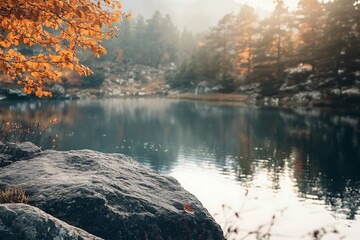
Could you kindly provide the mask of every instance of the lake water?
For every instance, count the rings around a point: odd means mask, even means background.
[[[325,239],[339,239],[344,236],[348,239],[360,239],[360,113],[353,111],[342,111],[299,109],[278,109],[247,107],[224,104],[162,99],[116,99],[106,100],[55,102],[0,102],[0,120],[32,122],[39,121],[44,127],[51,118],[57,118],[58,122],[46,133],[53,136],[59,134],[55,144],[57,150],[90,149],[105,152],[117,152],[127,154],[155,171],[173,176],[189,191],[197,197],[221,225],[225,230],[230,226],[237,226],[239,234],[229,234],[229,239],[256,239],[256,235],[247,236],[250,231],[270,233],[273,239],[311,239],[312,231],[318,229],[315,235],[320,236],[325,233]],[[44,137],[41,145],[47,145],[48,137]]]

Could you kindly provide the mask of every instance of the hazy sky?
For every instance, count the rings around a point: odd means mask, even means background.
[[[234,0],[234,2],[243,3],[243,4],[247,4],[254,7],[255,8],[261,8],[264,10],[271,11],[273,10],[275,5],[272,0]],[[285,4],[291,9],[292,9],[296,8],[298,1],[299,0],[284,0]],[[181,0],[177,0],[179,1]]]
[[[203,31],[209,29],[209,27],[217,24],[218,20],[226,14],[231,12],[236,13],[240,11],[241,4],[247,4],[255,8],[260,16],[266,16],[272,11],[275,5],[272,0],[120,0],[124,7],[125,11],[129,11],[136,15],[140,14],[147,18],[151,17],[156,10],[160,10],[164,14],[169,14],[174,22],[180,29],[185,28],[195,31]],[[298,0],[284,0],[287,5],[290,9],[294,9],[297,5]]]
[[[247,4],[254,7],[255,8],[261,8],[264,10],[269,11],[273,10],[274,6],[273,0],[231,0],[236,3]],[[285,4],[290,8],[292,9],[296,7],[298,2],[298,0],[284,0]],[[170,0],[170,2],[186,5],[196,1],[198,0]],[[219,2],[223,1],[225,0],[219,0]]]

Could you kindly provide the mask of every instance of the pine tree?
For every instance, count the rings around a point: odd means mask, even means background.
[[[190,58],[195,51],[197,47],[197,40],[193,33],[189,31],[186,29],[184,29],[180,35],[178,42],[177,51],[177,60],[178,62],[182,62]]]
[[[277,80],[281,80],[282,73],[285,68],[290,61],[289,61],[293,51],[292,31],[293,25],[293,18],[290,14],[287,8],[282,0],[276,0],[276,6],[274,10],[269,18],[263,20],[260,24],[260,32],[261,36],[257,44],[256,56],[257,68],[265,68],[272,72],[274,76]]]
[[[359,60],[360,56],[359,45],[360,47],[359,28],[359,5],[357,0],[335,0],[334,1],[326,3],[325,7],[327,15],[323,38],[321,39],[322,43],[321,54],[323,61],[321,61],[321,71],[327,73],[329,72],[335,78],[337,83],[340,88],[345,85],[353,84],[356,78],[356,73],[360,66]]]
[[[128,20],[124,21],[120,24],[120,32],[121,34],[119,38],[120,44],[117,46],[120,47],[122,49],[124,57],[127,62],[131,62],[133,58],[133,54],[134,48],[133,43],[134,39],[133,22]]]
[[[143,53],[144,60],[144,64],[155,67],[159,66],[159,64],[175,60],[176,56],[176,48],[178,36],[177,29],[173,24],[169,15],[163,17],[159,11],[156,11],[151,19],[147,20],[146,24],[145,33],[146,38],[143,39],[143,43],[146,47]]]
[[[216,78],[219,82],[231,88],[234,80],[234,60],[235,54],[234,31],[234,23],[235,17],[231,14],[226,14],[223,18],[219,20],[218,25],[212,28],[211,27],[211,32],[207,39],[209,45],[216,53],[220,70],[218,75]]]
[[[298,43],[297,52],[297,63],[311,64],[312,70],[316,70],[316,58],[318,49],[320,42],[320,38],[322,34],[322,30],[324,19],[324,11],[322,5],[316,0],[300,0],[298,4],[298,8],[296,12],[296,21],[298,32],[297,45]]]
[[[136,19],[134,21],[134,27],[133,32],[134,30],[133,37],[134,35],[133,42],[133,46],[134,44],[133,51],[133,62],[136,63],[145,64],[145,59],[144,54],[146,51],[147,45],[145,44],[146,36],[146,23],[144,18],[142,15],[138,15]]]
[[[179,36],[178,31],[176,27],[173,23],[170,16],[166,15],[163,20],[162,27],[162,36],[161,36],[163,44],[163,48],[164,50],[162,56],[161,63],[167,63],[174,62],[176,59],[177,53],[177,49],[179,38]]]

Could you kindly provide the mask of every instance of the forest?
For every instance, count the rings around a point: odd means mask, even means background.
[[[301,0],[296,8],[290,10],[282,0],[276,0],[274,11],[264,14],[247,5],[241,5],[238,12],[229,13],[222,17],[215,26],[210,27],[207,31],[195,32],[176,26],[170,15],[157,11],[150,17],[146,18],[140,14],[132,16],[130,14],[114,25],[112,38],[106,37],[102,43],[105,48],[97,48],[102,51],[95,59],[90,51],[64,43],[76,50],[78,66],[89,67],[94,74],[89,76],[88,67],[79,76],[70,69],[63,68],[51,76],[59,80],[54,82],[66,89],[79,88],[88,93],[90,89],[104,89],[111,94],[115,88],[121,87],[116,92],[128,92],[129,88],[134,90],[131,78],[139,79],[137,72],[159,72],[154,78],[159,81],[152,83],[152,88],[159,89],[155,95],[168,95],[168,91],[183,92],[199,92],[199,88],[206,93],[234,93],[263,98],[291,97],[306,104],[314,99],[321,101],[320,105],[326,102],[336,102],[357,103],[360,95],[359,89],[360,81],[360,3],[355,0],[338,0],[322,2],[315,0]],[[33,45],[24,44],[17,47],[18,51],[25,56],[43,55],[42,45]],[[131,94],[153,94],[149,87],[139,84],[140,87]],[[125,83],[131,87],[118,86],[111,83],[104,86],[105,81]],[[53,83],[44,81],[45,88],[54,90]],[[54,45],[61,54],[69,54],[61,49]],[[101,97],[101,90],[94,90]],[[6,78],[0,76],[2,81],[6,83]],[[151,78],[151,74],[147,74],[146,79]],[[123,77],[119,81],[118,76]]]
[[[114,39],[108,42],[106,46],[110,49],[116,49],[104,57],[110,60],[129,64],[141,64],[157,67],[162,64],[176,63],[177,69],[166,73],[166,79],[172,88],[179,89],[192,90],[201,82],[206,82],[209,87],[220,86],[221,92],[239,92],[244,85],[255,84],[262,95],[275,95],[284,83],[291,85],[310,83],[312,88],[341,94],[342,89],[358,86],[360,77],[360,35],[360,11],[359,2],[354,0],[338,0],[320,3],[316,0],[301,0],[295,10],[290,11],[283,1],[276,1],[276,8],[266,17],[260,17],[252,7],[243,5],[239,12],[227,14],[220,19],[217,25],[202,33],[193,33],[185,29],[181,31],[173,24],[170,16],[161,14],[158,10],[151,19],[145,20],[141,15],[120,23],[120,39]]]

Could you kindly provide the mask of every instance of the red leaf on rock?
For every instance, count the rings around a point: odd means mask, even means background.
[[[191,206],[188,204],[184,204],[183,207],[184,211],[189,214],[191,215],[195,215],[195,213]]]

